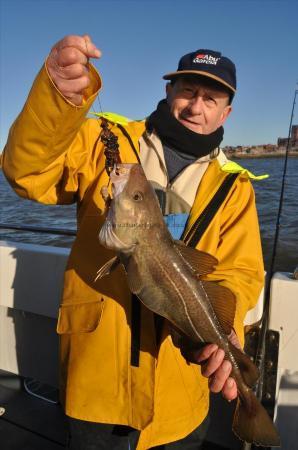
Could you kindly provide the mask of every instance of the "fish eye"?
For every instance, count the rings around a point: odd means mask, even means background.
[[[133,197],[132,195],[134,201],[139,202],[137,201],[141,201],[143,200],[143,196],[141,192],[137,191],[135,193],[134,191]]]

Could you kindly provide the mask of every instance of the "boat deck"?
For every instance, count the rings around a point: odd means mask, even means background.
[[[5,412],[0,418],[0,422],[1,450],[60,450],[66,447],[67,437],[67,431],[66,420],[61,407],[57,404],[51,403],[28,394],[22,387],[22,379],[3,371],[0,371],[0,407],[5,408]]]
[[[59,404],[54,404],[33,396],[27,393],[22,386],[22,379],[5,371],[0,371],[0,408],[5,408],[5,412],[0,418],[0,446],[1,450],[61,450],[66,448],[68,436],[67,427],[67,422],[62,409]],[[205,442],[202,450],[229,450],[226,448],[209,442]]]

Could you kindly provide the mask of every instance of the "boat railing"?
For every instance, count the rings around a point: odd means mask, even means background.
[[[76,236],[77,232],[75,229],[58,228],[54,227],[46,227],[38,226],[26,225],[24,224],[20,225],[13,223],[0,223],[0,229],[12,230],[33,232],[51,234],[59,235],[72,236]]]

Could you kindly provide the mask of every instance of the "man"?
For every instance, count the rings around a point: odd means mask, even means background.
[[[238,396],[235,381],[229,376],[232,366],[224,358],[224,351],[211,344],[184,357],[172,342],[166,320],[160,327],[153,314],[143,306],[139,312],[139,327],[136,332],[133,303],[123,272],[119,268],[109,277],[94,283],[96,271],[111,257],[111,252],[98,245],[98,232],[104,220],[104,203],[99,190],[109,181],[105,168],[104,145],[101,139],[102,121],[85,117],[101,86],[101,79],[88,59],[100,57],[100,52],[88,36],[68,36],[55,45],[34,83],[24,109],[11,128],[3,159],[3,170],[18,195],[48,204],[78,203],[78,234],[73,246],[65,275],[65,283],[57,330],[61,337],[61,394],[66,413],[70,417],[71,449],[120,449],[130,447],[140,450],[152,448],[185,449],[199,448],[205,433],[210,391],[222,393],[228,401]],[[109,120],[110,131],[118,138],[121,162],[141,162],[148,178],[154,185],[166,218],[174,216],[187,231],[213,198],[227,176],[224,170],[225,157],[218,149],[223,136],[222,126],[231,112],[231,102],[236,90],[235,65],[220,53],[208,50],[199,50],[182,57],[177,71],[167,75],[167,99],[161,102],[145,123]],[[263,284],[263,265],[253,190],[246,174],[237,178],[196,247],[214,255],[219,262],[213,273],[207,276],[207,280],[217,280],[234,292],[237,302],[232,340],[243,344],[243,320],[248,309],[254,307]]]

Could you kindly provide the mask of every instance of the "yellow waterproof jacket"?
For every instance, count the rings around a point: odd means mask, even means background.
[[[100,78],[91,66],[92,83],[87,93],[82,107],[76,107],[62,97],[51,81],[44,66],[35,81],[23,110],[12,126],[3,157],[3,170],[14,189],[20,196],[48,204],[66,204],[78,202],[78,231],[67,266],[64,289],[57,329],[61,337],[61,391],[66,414],[72,417],[88,421],[129,425],[142,430],[137,450],[145,449],[183,438],[202,422],[208,411],[209,395],[207,379],[201,376],[200,366],[187,363],[173,344],[165,326],[160,347],[156,346],[153,314],[143,306],[141,312],[140,367],[131,367],[131,297],[122,268],[118,268],[112,275],[94,283],[96,272],[114,254],[99,245],[98,234],[104,219],[104,203],[99,190],[109,181],[104,166],[103,147],[99,137],[101,131],[100,120],[85,118],[100,86]],[[238,298],[234,326],[239,338],[243,343],[243,320],[247,311],[255,305],[263,284],[263,267],[258,224],[253,190],[247,175],[240,175],[236,181],[226,199],[200,241],[198,248],[214,255],[219,262],[214,272],[207,277],[229,287]],[[209,165],[200,184],[190,215],[189,228],[209,202],[227,174],[221,170],[219,162],[215,159]],[[145,123],[131,122],[126,125],[124,134],[116,124],[111,129],[118,136],[122,162],[137,162],[130,140],[138,150],[138,140],[144,131]]]

